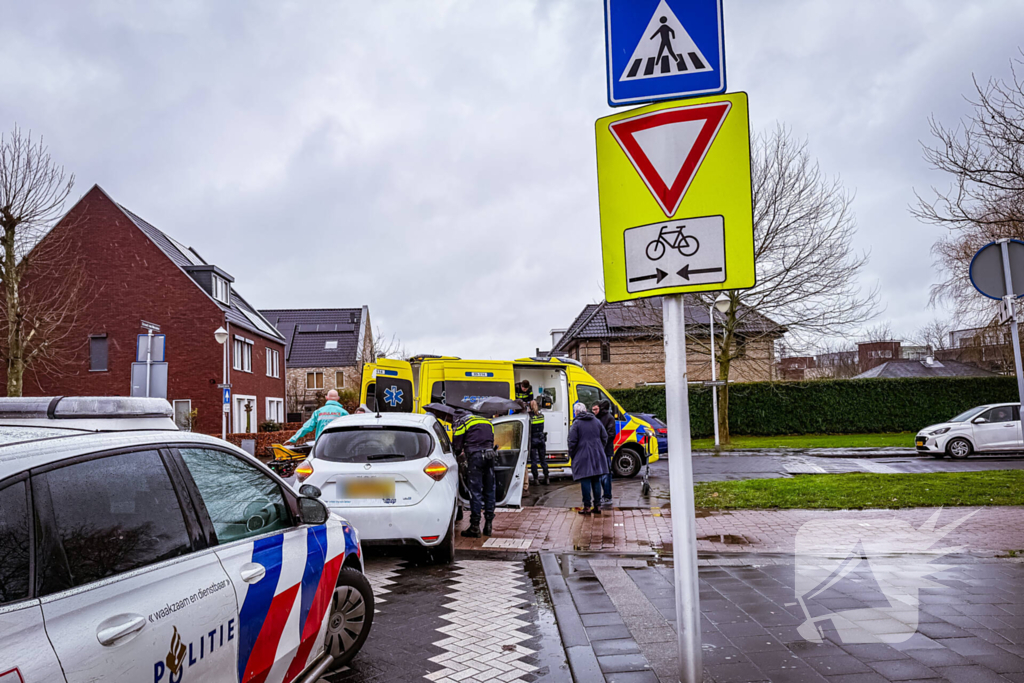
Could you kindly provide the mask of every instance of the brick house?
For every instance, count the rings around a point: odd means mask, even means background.
[[[609,390],[664,383],[664,353],[662,333],[662,309],[660,297],[635,301],[611,303],[605,302],[587,305],[567,330],[554,342],[552,354],[566,355],[581,362],[590,374]],[[752,311],[747,311],[737,333],[742,355],[731,362],[730,380],[740,382],[774,380],[775,341],[783,336],[786,329]],[[689,296],[685,310],[687,329],[687,364],[690,381],[711,380],[709,320],[708,307],[694,305]],[[715,311],[715,333],[720,336],[724,317]]]
[[[254,432],[265,419],[283,420],[285,388],[283,369],[284,340],[280,333],[240,296],[228,274],[113,200],[96,184],[72,207],[45,239],[68,240],[77,257],[75,264],[89,281],[90,296],[78,314],[71,336],[82,341],[70,350],[67,361],[56,373],[26,371],[24,391],[25,396],[68,395],[132,396],[132,364],[136,361],[137,336],[146,333],[141,321],[155,323],[165,337],[167,371],[166,398],[172,403],[179,426],[217,435],[221,430],[223,396],[220,387],[224,372],[224,348],[213,335],[220,326],[229,332],[227,373],[233,394],[229,413],[228,432]],[[47,287],[47,274],[34,278],[30,270],[23,287]]]
[[[287,411],[292,421],[305,420],[320,405],[326,392],[332,389],[352,389],[359,393],[363,363],[374,361],[374,345],[368,307],[358,308],[318,309],[267,309],[260,312],[284,335],[286,346],[284,362],[286,369]]]

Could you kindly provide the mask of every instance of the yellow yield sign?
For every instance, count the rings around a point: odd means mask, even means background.
[[[751,188],[749,118],[745,92],[709,97],[659,103],[598,119],[596,126],[600,212],[606,300],[615,301],[693,291],[749,288],[755,284]]]

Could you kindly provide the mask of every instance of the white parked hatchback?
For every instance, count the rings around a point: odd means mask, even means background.
[[[917,450],[940,459],[948,454],[952,458],[963,459],[974,453],[1024,452],[1020,416],[1020,405],[1015,402],[977,406],[945,422],[929,426],[919,432],[915,440]]]
[[[333,511],[344,516],[357,529],[363,544],[411,544],[427,549],[435,561],[447,563],[454,559],[456,513],[460,504],[466,502],[464,489],[460,490],[457,461],[444,426],[433,415],[402,413],[366,413],[339,418],[332,422],[319,437],[309,458],[297,467],[295,487],[311,484],[321,490],[321,500]],[[518,506],[521,502],[523,479],[528,453],[524,439],[528,432],[526,415],[511,415],[494,419],[497,493],[496,500],[498,506]]]

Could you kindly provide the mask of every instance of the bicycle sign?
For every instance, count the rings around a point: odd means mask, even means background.
[[[598,119],[596,126],[597,153],[605,298],[610,302],[693,291],[732,290],[752,287],[755,281],[750,161],[749,120],[745,93],[735,93],[712,97],[659,103]]]
[[[725,230],[723,216],[708,216],[699,218],[657,223],[628,229],[624,233],[624,243],[627,290],[631,294],[669,287],[721,283],[726,280]]]

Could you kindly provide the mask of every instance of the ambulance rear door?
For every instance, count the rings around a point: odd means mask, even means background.
[[[366,398],[368,410],[383,412],[401,412],[410,413],[415,411],[416,389],[412,368],[409,362],[382,358],[378,359],[373,370],[373,381],[367,385]]]

